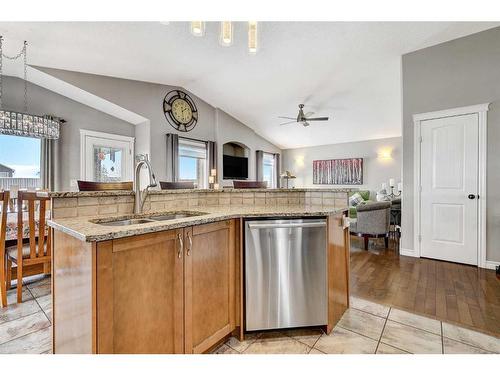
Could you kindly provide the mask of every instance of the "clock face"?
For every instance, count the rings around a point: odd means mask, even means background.
[[[174,90],[166,94],[163,103],[163,108],[165,116],[170,125],[178,131],[187,132],[192,130],[196,126],[198,118],[198,112],[195,103],[189,95],[180,90]]]
[[[175,119],[179,122],[183,124],[187,124],[191,121],[192,117],[192,110],[188,102],[183,99],[178,98],[180,99],[175,99],[172,104],[172,113]]]

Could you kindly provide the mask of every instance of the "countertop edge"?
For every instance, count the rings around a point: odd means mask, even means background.
[[[347,210],[347,208],[331,209],[322,209],[316,210],[312,208],[308,211],[273,212],[243,213],[211,213],[204,215],[190,217],[181,219],[173,220],[168,223],[164,222],[151,223],[152,225],[143,224],[126,226],[129,228],[95,235],[81,233],[64,223],[68,219],[53,219],[46,221],[51,228],[72,236],[81,241],[88,242],[98,242],[158,232],[211,223],[226,220],[243,218],[274,217],[295,217],[330,216]],[[89,222],[95,218],[92,217],[79,219]],[[91,225],[99,225],[92,222]]]

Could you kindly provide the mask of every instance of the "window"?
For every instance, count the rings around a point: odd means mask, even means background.
[[[21,137],[9,135],[0,135],[0,189],[11,190],[11,185],[23,189],[27,189],[32,190],[40,187],[40,147],[41,143],[40,139],[25,137]]]
[[[199,141],[179,137],[179,153],[178,151],[179,159],[179,181],[191,181],[195,183],[197,188],[204,189],[208,187],[207,142]]]
[[[268,188],[276,188],[276,159],[274,154],[268,153],[263,153],[263,181],[267,181],[267,184]]]
[[[133,163],[134,138],[125,136],[103,133],[81,129],[81,171],[80,176],[82,180],[87,180],[97,182],[108,182],[131,181],[133,178],[133,173],[134,161]]]

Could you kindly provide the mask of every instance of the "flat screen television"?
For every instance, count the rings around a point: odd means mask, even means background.
[[[223,179],[248,179],[248,158],[244,157],[228,156],[230,155],[223,155]]]

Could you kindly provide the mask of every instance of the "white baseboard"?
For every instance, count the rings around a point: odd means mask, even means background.
[[[488,261],[488,259],[485,263],[485,267],[483,267],[487,269],[491,269],[495,270],[497,266],[500,266],[500,262],[492,261]]]
[[[419,257],[413,249],[410,249],[400,248],[400,255],[414,257]]]

